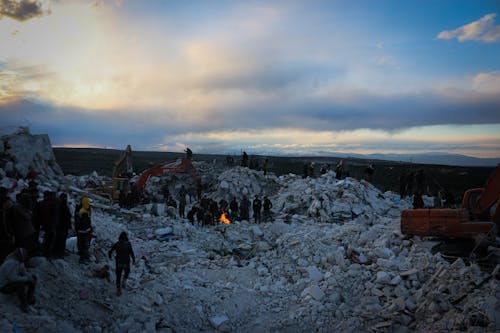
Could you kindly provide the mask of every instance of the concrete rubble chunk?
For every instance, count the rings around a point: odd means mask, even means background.
[[[318,282],[322,280],[323,280],[323,275],[318,269],[316,266],[310,266],[306,268],[306,269],[309,275],[309,278],[313,281]]]

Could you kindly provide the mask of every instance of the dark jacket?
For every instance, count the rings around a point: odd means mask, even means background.
[[[90,217],[88,213],[77,213],[75,217],[76,217],[75,222],[75,229],[78,235],[79,234],[87,234],[91,232],[92,230]]]
[[[58,224],[56,228],[58,230],[66,230],[71,229],[71,213],[67,203],[63,202],[61,202],[59,206],[59,215]]]
[[[131,265],[130,264],[130,257],[135,263],[135,257],[131,244],[128,239],[120,239],[119,241],[114,244],[108,253],[108,256],[111,258],[113,251],[116,251],[115,259],[116,261],[116,265],[127,266]]]

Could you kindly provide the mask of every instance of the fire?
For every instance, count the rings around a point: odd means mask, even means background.
[[[222,223],[226,224],[230,224],[231,222],[226,216],[225,212],[223,211],[219,219],[219,222]]]

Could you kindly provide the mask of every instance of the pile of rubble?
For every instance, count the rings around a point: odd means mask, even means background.
[[[151,214],[154,204],[142,205],[130,210],[121,209],[95,197],[92,219],[97,237],[92,250],[92,265],[79,265],[76,253],[63,259],[48,261],[43,258],[33,258],[31,271],[38,275],[37,304],[28,315],[20,312],[13,297],[0,294],[0,332],[18,329],[24,332],[191,332],[195,331],[254,332],[300,332],[308,330],[361,332],[460,331],[500,331],[500,283],[474,264],[468,266],[460,259],[450,262],[430,252],[431,242],[416,237],[408,238],[400,234],[399,219],[401,210],[410,207],[410,203],[389,192],[383,193],[368,183],[351,178],[337,180],[331,172],[317,178],[303,178],[293,175],[277,176],[237,166],[223,171],[205,163],[204,168],[210,181],[205,193],[215,200],[268,195],[273,203],[273,222],[256,225],[247,221],[234,221],[228,225],[201,227],[163,213]],[[127,231],[138,260],[132,268],[129,286],[121,297],[114,296],[114,263],[107,257],[107,252],[121,231]],[[86,182],[77,177],[64,177],[55,173],[39,180],[42,188],[69,192],[73,203],[84,193]],[[106,265],[110,267],[111,283],[97,274]],[[10,178],[3,174],[2,183],[11,182]],[[25,183],[18,180],[18,187]]]

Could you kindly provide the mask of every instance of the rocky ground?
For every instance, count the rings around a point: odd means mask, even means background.
[[[410,207],[410,202],[391,192],[382,193],[369,183],[351,178],[337,180],[332,172],[317,178],[304,179],[295,175],[277,176],[241,167],[226,169],[201,163],[194,163],[210,185],[205,194],[215,199],[260,195],[268,195],[273,203],[273,221],[257,225],[247,221],[234,221],[230,224],[204,227],[190,224],[187,220],[169,216],[163,204],[148,204],[125,210],[94,194],[92,220],[97,237],[92,249],[92,264],[80,265],[76,254],[71,253],[63,259],[51,260],[36,256],[30,260],[30,270],[38,276],[37,303],[27,315],[18,309],[15,297],[0,294],[0,332],[180,332],[209,331],[238,332],[394,332],[463,331],[500,332],[500,283],[489,276],[491,272],[459,259],[451,261],[429,251],[434,243],[428,240],[400,235],[399,212]],[[55,190],[69,192],[72,207],[83,194],[89,194],[89,183],[96,187],[106,179],[96,174],[83,177],[63,176],[50,151],[50,142],[46,136],[36,136],[23,132],[2,139],[8,148],[0,152],[5,157],[14,157],[0,169],[1,185],[12,189],[12,196],[28,184],[24,179],[31,166],[39,171],[40,190]],[[107,258],[107,252],[121,231],[127,231],[138,259],[132,270],[127,288],[121,296],[115,296],[113,261]],[[95,275],[106,265],[110,266],[111,282]],[[153,179],[148,187],[151,192],[163,180]],[[20,173],[20,181],[11,177],[13,169]]]

